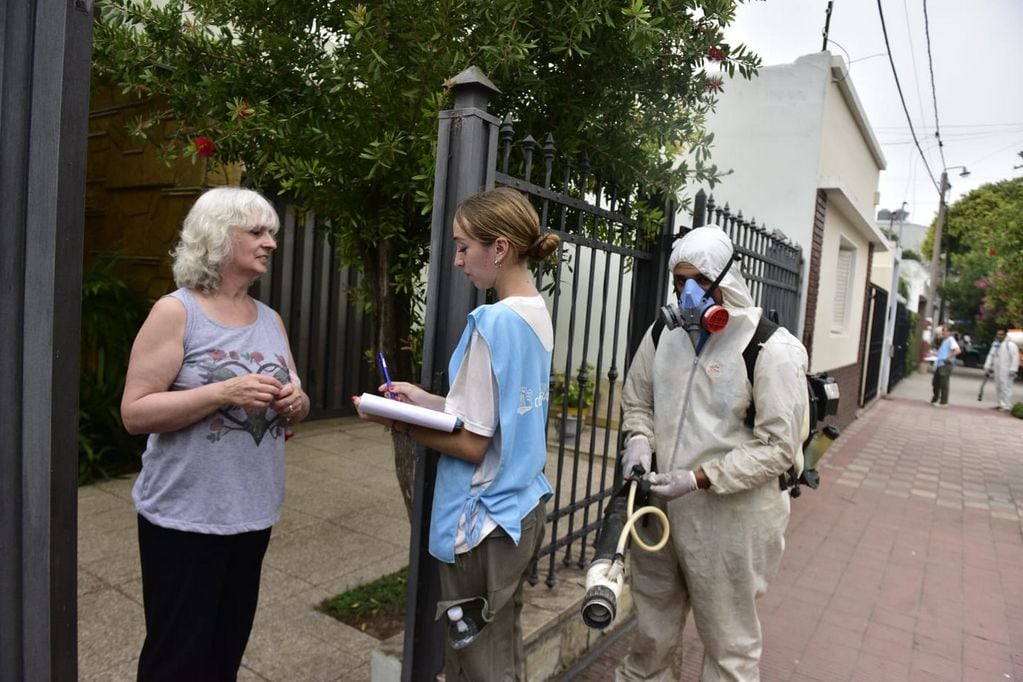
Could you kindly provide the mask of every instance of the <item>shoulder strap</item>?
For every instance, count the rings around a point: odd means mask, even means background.
[[[766,313],[762,314],[753,336],[742,353],[745,362],[747,377],[751,384],[753,384],[756,361],[762,344],[777,330],[779,325],[768,319]],[[751,400],[746,414],[745,423],[747,427],[752,428],[754,424],[756,412],[755,400]]]
[[[658,315],[651,327],[651,334],[654,347],[656,349],[661,335],[666,325],[664,319],[659,315]]]

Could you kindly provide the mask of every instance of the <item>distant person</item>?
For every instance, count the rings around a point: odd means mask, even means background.
[[[545,502],[554,493],[544,473],[547,458],[546,427],[554,332],[550,316],[528,264],[545,260],[558,248],[561,239],[551,232],[540,232],[538,215],[526,197],[515,189],[503,187],[472,195],[458,205],[451,232],[456,248],[454,263],[478,290],[495,290],[496,302],[473,309],[448,367],[452,382],[447,396],[434,395],[411,383],[397,381],[379,388],[396,394],[399,400],[457,415],[465,426],[450,433],[361,414],[362,418],[380,422],[443,454],[438,462],[429,536],[429,552],[440,561],[441,608],[445,610],[458,604],[481,631],[465,648],[446,647],[445,678],[451,682],[526,679],[522,628],[523,584],[541,548],[546,517]],[[523,405],[522,395],[537,396]]]
[[[940,407],[946,407],[948,403],[950,382],[950,378],[953,368],[955,357],[959,355],[961,351],[959,346],[948,327],[942,327],[942,342],[938,350],[932,382],[932,398],[930,402]]]
[[[996,338],[986,359],[984,367],[985,372],[994,377],[998,399],[998,405],[993,409],[1010,411],[1012,408],[1013,381],[1020,364],[1019,347],[1008,337],[1005,329],[999,329],[996,333]]]
[[[310,400],[301,387],[281,316],[249,295],[249,286],[267,270],[279,224],[277,213],[267,199],[252,190],[225,187],[210,190],[200,196],[184,219],[180,240],[174,251],[173,274],[179,289],[157,300],[133,343],[121,406],[122,420],[129,434],[150,434],[132,495],[137,513],[146,634],[138,665],[138,681],[235,680],[248,641],[257,605],[263,558],[284,497],[284,446],[287,429],[308,415]]]
[[[924,327],[922,332],[919,353],[919,359],[921,362],[927,360],[931,348],[933,337],[932,322],[931,318],[925,318],[924,323]]]
[[[973,347],[971,335],[967,334],[963,334],[962,340],[963,344],[964,351],[970,351]]]

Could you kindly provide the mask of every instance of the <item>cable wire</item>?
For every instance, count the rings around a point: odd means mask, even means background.
[[[927,159],[922,150],[913,126],[912,122],[897,73],[892,55],[882,7],[881,0],[877,0],[877,3],[885,45],[893,75],[901,103],[906,116],[913,139],[923,161],[928,174],[940,196],[942,191],[928,163]]]
[[[947,166],[943,151],[943,142],[941,137],[939,121],[933,62],[929,29],[929,24],[927,6],[927,0],[923,0],[923,11],[928,61],[934,109],[935,131],[935,135],[939,144],[938,148],[942,163],[942,167],[946,168]]]

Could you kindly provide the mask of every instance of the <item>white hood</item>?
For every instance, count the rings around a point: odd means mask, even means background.
[[[693,229],[673,243],[672,251],[669,261],[669,269],[672,273],[678,263],[689,263],[708,279],[715,280],[726,266],[735,253],[731,240],[720,228],[709,226]],[[719,285],[723,295],[723,302],[726,307],[737,308],[747,308],[755,305],[749,290],[741,276],[741,263],[734,263]]]

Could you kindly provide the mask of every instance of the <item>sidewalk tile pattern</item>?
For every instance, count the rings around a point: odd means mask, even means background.
[[[1023,680],[1023,422],[975,401],[981,374],[957,370],[952,380],[951,408],[940,410],[929,406],[929,375],[911,375],[902,381],[893,395],[866,407],[822,460],[822,487],[794,499],[783,565],[760,605],[764,634],[762,681]],[[259,611],[239,679],[281,682],[370,680],[369,661],[377,640],[313,610],[322,599],[406,565],[409,526],[397,488],[390,442],[378,426],[347,419],[304,424],[287,448],[287,500],[266,557]],[[80,680],[132,681],[144,631],[134,515],[130,501],[132,476],[79,489],[79,676]],[[527,591],[526,634],[576,617],[577,603],[568,593],[547,590],[543,582]],[[698,680],[702,648],[690,618],[677,659],[679,680]],[[632,637],[627,634],[575,680],[610,680]],[[564,574],[561,584],[581,588],[581,577]]]

